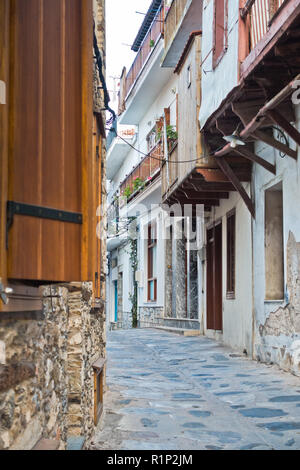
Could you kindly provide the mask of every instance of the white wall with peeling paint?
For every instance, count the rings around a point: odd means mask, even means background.
[[[276,363],[284,369],[300,375],[300,312],[299,305],[300,287],[298,279],[300,274],[300,244],[296,253],[296,244],[300,242],[300,219],[299,215],[300,199],[300,172],[299,151],[298,149],[298,162],[287,156],[281,158],[278,151],[262,143],[256,143],[256,153],[272,163],[276,163],[276,175],[271,174],[259,165],[254,165],[254,178],[256,218],[253,222],[254,295],[255,321],[254,357],[263,361]],[[265,209],[264,200],[265,190],[282,181],[283,197],[283,217],[284,231],[283,235],[284,253],[284,260],[285,298],[283,302],[279,300],[271,302],[265,300],[265,254],[264,243]],[[300,129],[300,106],[296,110],[297,129]],[[295,143],[289,138],[290,146],[295,149]],[[288,245],[294,251],[291,255],[288,251]],[[294,279],[292,286],[290,283],[290,278]],[[291,244],[293,238],[296,243]]]

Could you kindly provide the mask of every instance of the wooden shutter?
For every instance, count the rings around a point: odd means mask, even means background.
[[[228,22],[228,0],[214,0],[214,23],[213,32],[214,36],[213,59],[213,67],[217,66],[225,51],[227,47]]]
[[[95,189],[92,174],[93,170],[88,164],[92,151],[92,1],[71,0],[13,0],[10,16],[12,47],[10,53],[11,77],[9,147],[9,179],[8,201],[54,209],[58,211],[64,211],[83,216],[83,224],[14,214],[8,238],[8,278],[41,281],[63,281],[94,280],[93,269],[83,265],[82,253],[88,258],[89,250],[83,248],[96,238],[89,224],[89,201],[93,201]]]
[[[5,103],[0,102],[0,277],[5,284],[6,280],[7,273],[6,266],[6,206],[7,196],[8,156],[8,103],[9,83],[9,4],[9,0],[1,0],[0,5],[0,79],[5,85],[6,90]],[[0,310],[1,308],[1,299],[0,301]]]

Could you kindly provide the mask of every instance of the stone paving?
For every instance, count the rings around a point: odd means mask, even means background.
[[[152,329],[110,332],[108,336],[108,356],[107,379],[108,391],[105,396],[106,412],[102,428],[97,431],[92,448],[114,450],[182,450],[255,449],[260,450],[275,449],[300,450],[300,379],[273,366],[268,366],[243,357],[230,349],[205,337],[184,337]]]

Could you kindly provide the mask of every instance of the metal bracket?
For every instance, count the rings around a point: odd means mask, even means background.
[[[67,223],[82,224],[83,222],[83,217],[81,213],[71,212],[65,211],[58,209],[16,202],[12,201],[7,201],[7,210],[6,243],[8,249],[8,235],[9,231],[13,224],[14,215],[20,215],[39,218],[58,221]]]

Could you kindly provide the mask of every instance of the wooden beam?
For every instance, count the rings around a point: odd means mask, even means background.
[[[300,134],[297,129],[290,124],[278,111],[274,109],[267,110],[267,114],[273,122],[281,127],[299,146],[300,144]]]
[[[227,175],[223,173],[223,171],[212,169],[206,170],[208,169],[197,169],[196,171],[204,177],[206,182],[229,182],[232,180],[228,179]],[[247,182],[251,181],[251,172],[247,170],[243,170],[237,169],[236,174],[238,178],[242,181]]]
[[[255,218],[255,210],[254,205],[240,181],[236,175],[233,171],[224,157],[217,158],[217,162],[221,169],[224,173],[232,183],[244,201],[253,218]]]
[[[251,135],[257,140],[260,140],[267,144],[297,160],[297,152],[268,134],[265,132],[259,130],[258,130]]]
[[[186,198],[178,196],[174,196],[169,198],[170,201],[173,201],[174,205],[175,203],[179,203],[181,205],[201,205],[201,204],[205,205],[214,206],[219,206],[221,202],[217,199],[215,199],[210,200],[206,199],[204,200],[200,198],[202,197],[190,199],[192,198]]]
[[[276,165],[274,165],[270,163],[264,159],[245,148],[240,146],[235,149],[235,152],[256,163],[261,165],[262,166],[267,170],[274,174],[276,174]]]
[[[263,107],[260,110],[257,114],[244,129],[240,132],[240,138],[245,140],[254,133],[269,119],[279,125],[300,145],[300,133],[277,111],[274,110],[277,107],[287,99],[296,88],[297,83],[300,79],[300,74],[293,80]],[[225,156],[233,150],[230,143],[223,147],[220,151],[215,152],[214,156],[217,157]]]
[[[179,194],[184,194],[186,197],[191,198],[200,198],[204,200],[205,199],[228,199],[229,197],[229,192],[219,192],[201,191],[201,189],[200,189],[196,191],[189,188],[190,189],[178,189]]]
[[[241,18],[244,20],[250,12],[250,11],[256,0],[247,0],[245,5],[243,9],[241,9],[240,14]]]
[[[197,175],[189,178],[190,183],[195,190],[218,192],[229,191],[236,191],[235,187],[230,183],[228,182],[222,183],[208,183],[203,180],[204,179],[199,176],[201,175]]]

